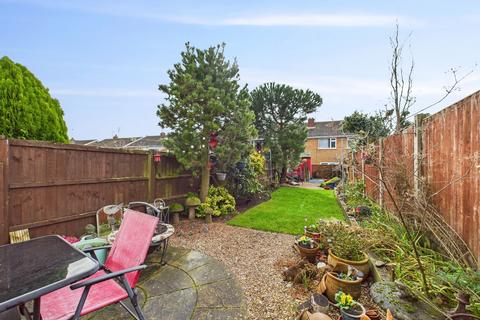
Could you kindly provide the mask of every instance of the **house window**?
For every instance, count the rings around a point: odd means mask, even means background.
[[[336,149],[336,138],[319,138],[318,141],[318,148],[321,149]]]
[[[355,139],[353,138],[347,138],[347,147],[348,149],[352,149],[354,147],[355,143]]]

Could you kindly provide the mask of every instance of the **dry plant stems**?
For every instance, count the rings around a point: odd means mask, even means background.
[[[390,190],[390,189],[383,179],[380,180],[388,194],[393,204],[402,224],[405,229],[408,239],[411,244],[414,251],[416,262],[417,260],[418,267],[422,277],[424,293],[428,296],[429,294],[429,286],[425,274],[425,270],[421,261],[419,253],[417,247],[417,242],[415,238],[412,234],[402,211],[398,205]]]

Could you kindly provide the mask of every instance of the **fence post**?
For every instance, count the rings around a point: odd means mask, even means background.
[[[378,173],[379,177],[378,181],[379,189],[379,204],[382,209],[384,209],[384,192],[383,177],[382,173],[383,171],[383,138],[379,138],[379,157],[378,167],[379,165]]]
[[[9,243],[9,226],[8,203],[8,167],[9,149],[8,140],[4,139],[4,137],[0,135],[0,201],[0,245]]]
[[[155,195],[156,170],[156,165],[153,161],[154,153],[153,155],[153,150],[149,150],[147,156],[147,167],[148,183],[147,200],[149,203],[153,203]]]
[[[414,121],[414,134],[413,153],[414,151],[413,159],[414,163],[413,164],[413,175],[414,193],[415,197],[418,197],[420,192],[422,172],[421,167],[422,160],[423,156],[422,133],[422,122],[426,115],[424,114],[416,114]]]
[[[364,151],[364,147],[362,147],[361,150],[361,164],[362,178],[362,182],[365,183],[365,162]]]

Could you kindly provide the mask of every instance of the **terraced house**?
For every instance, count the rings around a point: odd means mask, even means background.
[[[307,122],[308,134],[307,141],[304,154],[304,158],[311,158],[313,176],[323,178],[334,170],[343,160],[347,153],[351,151],[350,147],[355,138],[355,135],[343,132],[341,129],[341,125],[342,121],[338,120],[315,122],[314,118],[309,118]],[[331,172],[328,174],[324,172]]]

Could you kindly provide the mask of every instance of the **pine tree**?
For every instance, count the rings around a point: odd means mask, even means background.
[[[303,152],[307,136],[307,129],[305,123],[307,118],[307,114],[312,113],[322,104],[322,100],[321,96],[309,90],[295,89],[288,85],[272,83],[266,83],[253,90],[251,94],[252,100],[252,109],[255,115],[255,126],[259,133],[260,137],[264,138],[264,144],[272,151],[272,159],[277,169],[281,171],[281,181],[284,181],[288,167],[293,167],[299,164],[300,154]]]
[[[160,119],[159,126],[172,129],[166,142],[166,146],[186,168],[191,168],[201,173],[200,197],[203,202],[207,196],[210,178],[209,157],[209,141],[211,134],[216,134],[220,143],[215,151],[218,155],[221,164],[228,166],[238,161],[250,147],[250,141],[255,132],[253,124],[254,115],[250,109],[250,99],[246,87],[240,88],[239,79],[239,70],[236,61],[232,63],[224,58],[224,43],[204,50],[198,49],[187,43],[185,51],[181,53],[181,62],[174,65],[173,69],[167,72],[171,83],[158,86],[159,90],[166,94],[166,102],[158,106],[157,114]]]

